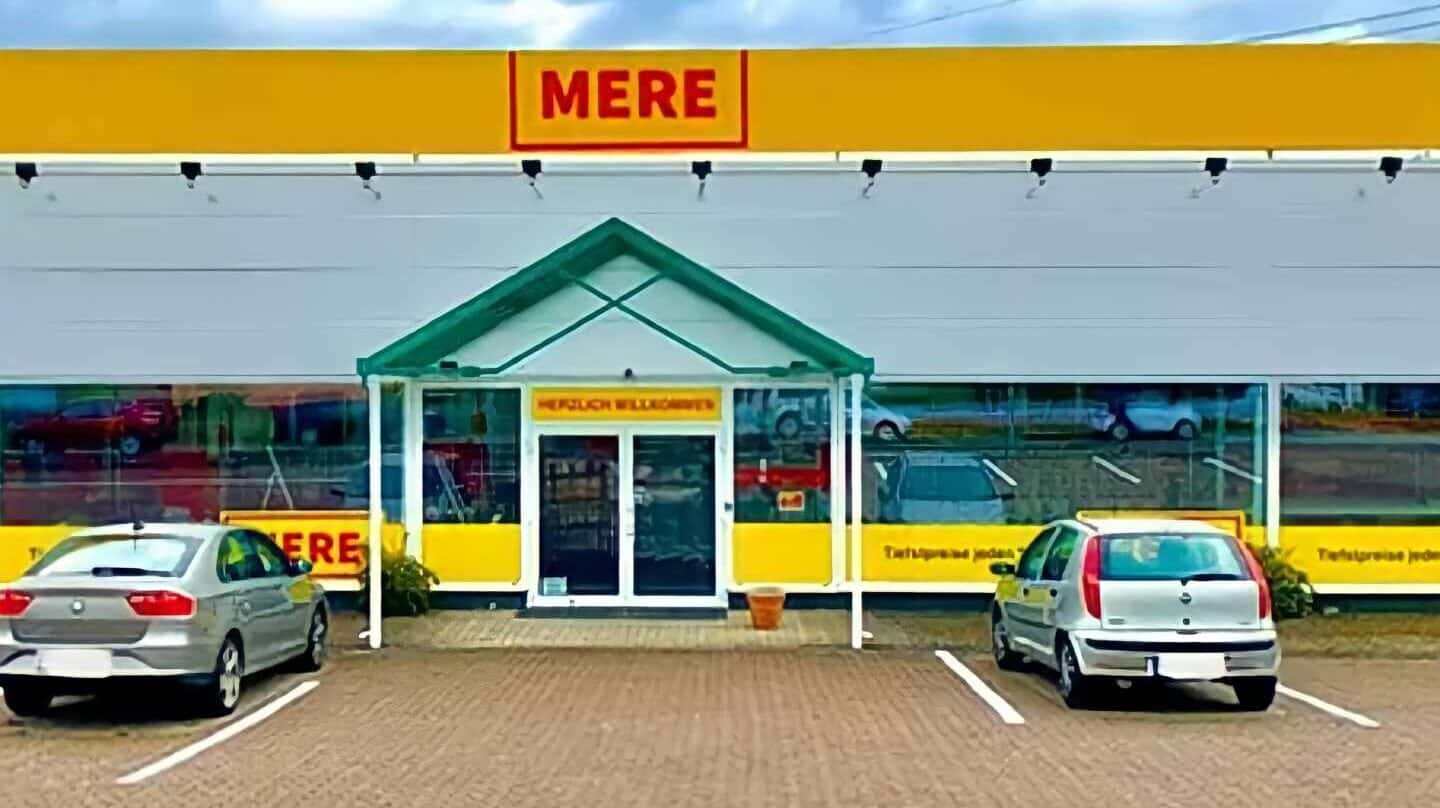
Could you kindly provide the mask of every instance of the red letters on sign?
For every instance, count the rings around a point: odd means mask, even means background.
[[[587,70],[577,70],[571,74],[568,85],[562,84],[559,72],[554,70],[545,70],[541,75],[542,114],[545,119],[552,119],[558,115],[574,115],[580,118],[589,118],[589,75]]]
[[[310,551],[312,563],[317,563],[322,559],[328,563],[335,563],[332,554],[335,543],[335,538],[324,532],[312,532],[310,538]]]
[[[713,102],[715,89],[716,70],[708,69],[688,69],[684,71],[685,98],[685,117],[690,118],[716,118],[716,109]]]
[[[281,544],[282,548],[286,555],[293,559],[298,559],[301,557],[303,550],[302,544],[303,534],[296,532],[285,532],[282,537]]]
[[[675,118],[677,114],[673,100],[677,87],[676,80],[670,72],[662,70],[639,70],[638,75],[638,114],[643,118],[653,117],[655,108],[659,107],[661,115],[666,118]]]
[[[355,532],[341,532],[339,536],[339,564],[359,564],[363,561],[360,549],[360,534]]]
[[[714,68],[684,69],[679,77],[672,71],[657,69],[630,70],[610,68],[595,71],[593,88],[596,99],[596,118],[605,119],[676,117],[711,119],[718,117],[715,103],[717,72]],[[558,70],[543,70],[540,75],[541,113],[546,120],[562,116],[584,119],[591,117],[591,73],[586,70],[571,71],[566,78]],[[635,89],[635,106],[629,103],[632,84]],[[676,103],[677,91],[682,95],[680,106]]]
[[[630,108],[623,103],[629,94],[625,85],[629,77],[629,71],[608,69],[597,71],[598,118],[606,119],[630,117]]]

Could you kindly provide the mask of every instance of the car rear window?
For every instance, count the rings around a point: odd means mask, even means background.
[[[902,499],[932,501],[988,501],[996,498],[996,492],[988,476],[977,466],[913,466],[906,471],[900,494]]]
[[[1131,534],[1102,537],[1101,578],[1105,580],[1249,580],[1249,572],[1234,539],[1227,535],[1209,534]]]
[[[146,576],[180,577],[187,570],[201,543],[199,539],[191,537],[160,535],[89,535],[68,538],[44,555],[26,574],[33,576],[139,577]]]

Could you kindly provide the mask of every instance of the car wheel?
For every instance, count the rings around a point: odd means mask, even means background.
[[[1001,617],[997,614],[992,616],[992,653],[997,666],[1002,670],[1017,671],[1024,669],[1024,658],[1012,650],[1009,643],[1008,632]]]
[[[1194,440],[1198,434],[1198,427],[1192,421],[1186,420],[1182,420],[1175,426],[1174,433],[1177,438],[1183,440]]]
[[[1273,677],[1253,677],[1237,679],[1232,684],[1237,700],[1242,710],[1248,711],[1261,712],[1268,710],[1274,700],[1277,687],[1277,679]]]
[[[801,425],[799,417],[793,413],[788,413],[783,415],[777,420],[775,428],[778,436],[784,439],[792,439],[798,436],[801,430]]]
[[[1073,647],[1068,638],[1062,637],[1057,640],[1056,658],[1059,675],[1058,691],[1066,705],[1073,709],[1082,709],[1088,707],[1092,700],[1093,683],[1091,679],[1080,671]]]
[[[217,656],[214,672],[206,679],[198,696],[200,709],[207,715],[214,716],[230,715],[236,708],[240,700],[243,683],[243,655],[237,639],[232,635],[226,637]]]
[[[1132,435],[1132,431],[1129,425],[1125,422],[1117,419],[1109,428],[1107,432],[1112,439],[1118,441],[1125,441],[1130,439]]]
[[[7,707],[14,715],[22,717],[36,717],[44,715],[50,708],[53,698],[53,693],[42,685],[19,684],[4,688],[4,699]]]
[[[897,425],[887,420],[876,425],[873,432],[874,436],[877,440],[891,442],[897,442],[901,440],[903,436]]]
[[[301,672],[316,672],[322,668],[328,652],[328,618],[323,608],[317,608],[313,613],[309,626],[306,650],[296,661],[295,668]]]

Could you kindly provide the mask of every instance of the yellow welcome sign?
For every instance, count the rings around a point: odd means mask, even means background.
[[[533,418],[538,421],[717,421],[721,418],[721,392],[719,388],[648,388],[626,387],[622,388],[541,388],[533,390],[531,408]]]

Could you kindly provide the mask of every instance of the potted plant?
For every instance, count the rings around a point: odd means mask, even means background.
[[[383,617],[411,617],[423,615],[430,610],[431,587],[439,582],[438,577],[414,557],[400,553],[395,554],[385,553],[382,559],[381,578],[381,612]],[[367,610],[371,593],[368,571],[362,570],[358,576],[361,585],[357,599],[357,605],[361,611]]]
[[[780,628],[785,596],[784,591],[777,587],[760,587],[747,591],[747,603],[753,628],[757,630],[776,630]]]

